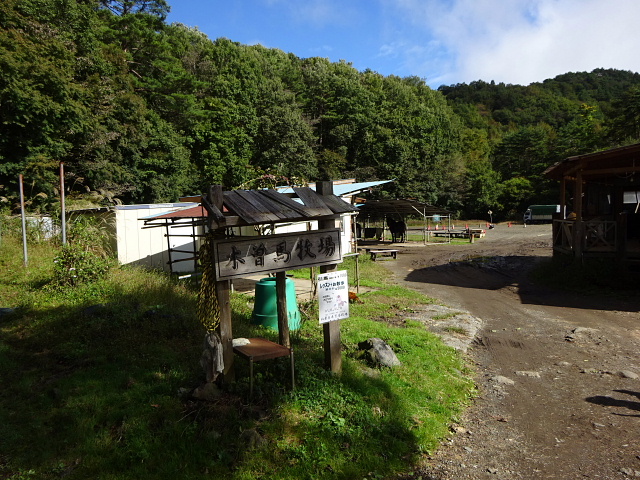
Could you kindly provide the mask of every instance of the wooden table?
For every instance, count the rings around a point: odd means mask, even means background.
[[[285,347],[277,343],[261,338],[249,338],[249,343],[245,345],[241,345],[233,347],[233,351],[241,357],[249,360],[250,372],[250,396],[252,396],[254,379],[253,370],[253,364],[254,362],[288,356],[290,357],[291,379],[291,385],[293,390],[295,386],[294,379],[294,362],[293,349]]]

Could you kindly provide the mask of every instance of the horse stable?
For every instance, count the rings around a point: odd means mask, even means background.
[[[548,168],[543,174],[548,178],[560,181],[560,212],[553,222],[553,247],[554,255],[565,254],[573,257],[576,261],[583,262],[590,258],[609,258],[625,269],[640,267],[640,143],[588,154],[569,157]]]

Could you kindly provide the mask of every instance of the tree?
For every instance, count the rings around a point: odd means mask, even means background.
[[[157,17],[163,21],[170,10],[170,8],[165,0],[99,0],[102,7],[117,15],[121,16],[133,14],[148,14]]]

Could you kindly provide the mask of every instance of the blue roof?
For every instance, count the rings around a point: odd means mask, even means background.
[[[333,184],[333,194],[337,196],[341,196],[360,193],[374,187],[395,181],[393,180],[385,180],[381,181],[376,181],[342,184]],[[280,193],[289,194],[295,193],[291,187],[278,187],[277,189]],[[311,189],[315,190],[315,184],[308,185]]]

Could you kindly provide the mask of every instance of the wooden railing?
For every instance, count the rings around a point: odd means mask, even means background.
[[[554,250],[564,253],[572,253],[577,250],[583,253],[615,253],[617,244],[617,225],[615,221],[599,220],[593,220],[580,222],[567,220],[554,220],[553,225],[553,246]],[[580,241],[579,248],[576,249],[575,240]]]
[[[576,222],[565,220],[553,220],[553,249],[562,253],[573,253],[573,230]]]

